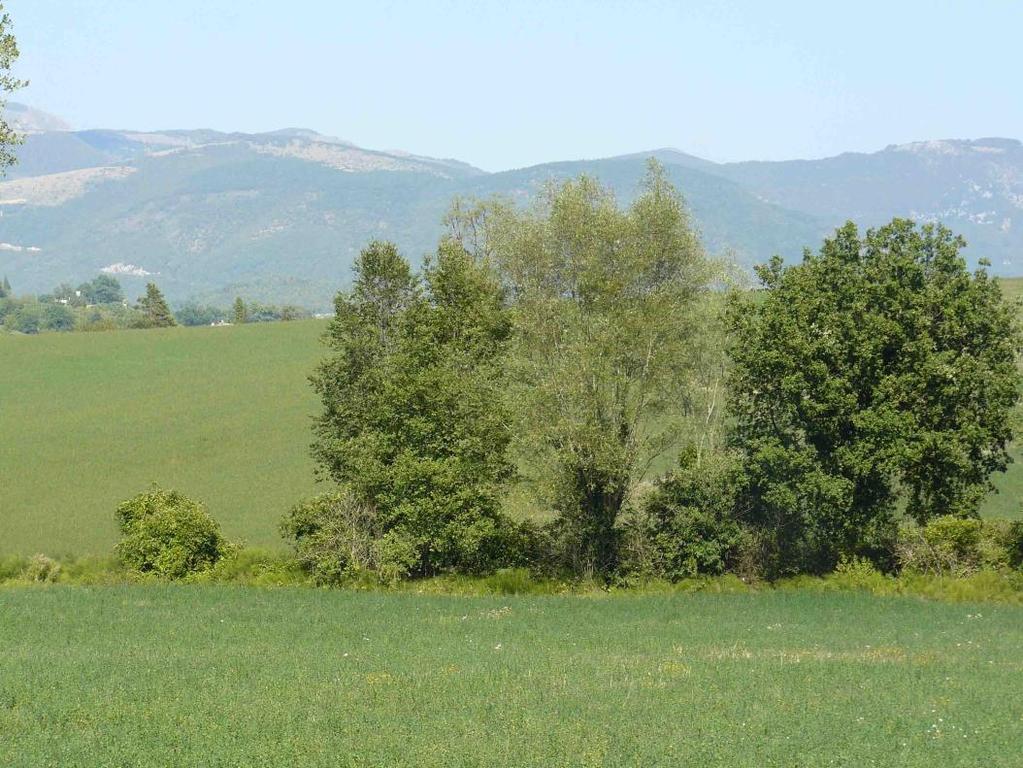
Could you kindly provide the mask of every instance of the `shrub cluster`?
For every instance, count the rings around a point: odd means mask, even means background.
[[[288,512],[280,527],[283,537],[294,542],[298,563],[321,584],[336,584],[365,575],[375,575],[386,581],[393,581],[407,576],[415,564],[416,554],[413,548],[383,532],[378,516],[372,507],[359,501],[349,490],[343,489],[337,492],[323,495],[299,503]]]
[[[346,582],[367,580],[392,583],[417,573],[422,566],[422,538],[407,526],[387,528],[384,520],[371,505],[360,500],[351,489],[344,487],[337,491],[308,499],[294,506],[286,515],[281,525],[282,536],[293,544],[299,564],[320,585],[336,585]],[[473,574],[485,574],[504,568],[538,565],[540,530],[529,524],[515,524],[503,516],[474,526],[466,526],[456,530],[461,540],[453,545],[462,551],[475,553],[472,560],[463,559],[459,568],[451,569]]]
[[[1023,525],[1020,521],[988,520],[942,516],[931,520],[923,526],[911,523],[904,525],[900,530],[897,549],[897,558],[901,568],[908,571],[939,576],[963,576],[985,569],[999,570],[1020,568],[1023,563]]]
[[[748,534],[737,522],[733,513],[736,501],[736,466],[731,457],[717,456],[698,464],[695,451],[683,453],[678,468],[660,479],[642,500],[639,512],[625,523],[622,566],[624,571],[676,581],[701,575],[717,575],[738,569],[742,553],[748,548]]]
[[[115,550],[123,565],[131,572],[169,579],[181,579],[210,569],[230,551],[231,547],[222,535],[218,524],[211,518],[202,505],[173,490],[155,488],[120,503],[115,512],[122,537]]]

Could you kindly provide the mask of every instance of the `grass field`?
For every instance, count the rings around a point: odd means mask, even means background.
[[[282,589],[146,586],[115,588],[25,588],[0,590],[0,764],[7,766],[400,766],[846,766],[1019,767],[1023,740],[1023,608],[796,592],[751,595],[471,598]]]
[[[255,545],[280,545],[275,526],[285,510],[301,496],[315,491],[309,450],[311,417],[317,401],[306,379],[322,352],[318,340],[325,324],[311,321],[226,327],[40,335],[35,337],[0,335],[0,553],[108,553],[115,539],[113,511],[119,501],[155,482],[184,491],[204,501],[229,535]]]

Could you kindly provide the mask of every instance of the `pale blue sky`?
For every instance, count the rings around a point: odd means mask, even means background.
[[[462,159],[489,170],[671,146],[715,160],[813,158],[848,150],[873,151],[889,144],[932,138],[1023,137],[1023,0],[956,2],[901,0],[849,2],[513,2],[330,2],[322,0],[5,0],[23,51],[18,73],[33,83],[18,99],[64,116],[77,127],[157,128],[194,127],[255,131],[301,125],[366,146]]]

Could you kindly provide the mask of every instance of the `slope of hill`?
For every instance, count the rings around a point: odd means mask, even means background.
[[[547,181],[588,172],[614,187],[622,200],[632,198],[648,157],[658,157],[687,198],[709,249],[749,266],[778,253],[793,259],[848,217],[870,226],[897,215],[944,221],[968,237],[972,260],[986,255],[1003,275],[1023,272],[1023,147],[1007,139],[929,142],[814,161],[717,164],[669,148],[606,159],[552,163],[490,175],[462,162],[363,149],[345,141],[296,128],[261,134],[225,133],[207,130],[126,131],[120,130],[51,130],[57,119],[35,114],[19,163],[0,185],[0,273],[7,273],[18,290],[43,292],[61,281],[78,282],[118,263],[138,264],[146,274],[124,278],[129,293],[141,291],[144,279],[157,279],[172,300],[196,297],[230,298],[232,290],[255,300],[278,300],[282,291],[313,307],[327,307],[334,292],[349,280],[352,257],[372,238],[393,239],[414,261],[435,247],[444,213],[454,196],[504,194],[521,201]]]
[[[114,507],[121,500],[156,483],[178,489],[205,501],[228,535],[255,545],[281,545],[276,526],[283,512],[304,495],[316,492],[310,455],[310,418],[317,402],[306,378],[321,355],[318,339],[325,326],[319,320],[219,328],[176,328],[161,330],[28,336],[0,335],[0,478],[0,553],[107,554],[116,538]]]

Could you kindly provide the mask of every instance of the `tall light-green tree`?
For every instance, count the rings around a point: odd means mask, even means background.
[[[830,570],[841,555],[882,555],[900,505],[921,523],[938,514],[973,515],[990,486],[989,475],[1008,466],[1007,444],[1012,437],[1011,412],[1022,384],[1016,364],[1021,342],[1016,306],[1004,298],[997,282],[982,269],[970,274],[961,252],[965,242],[944,228],[897,220],[862,236],[851,222],[826,241],[818,254],[807,251],[801,264],[784,266],[779,258],[758,270],[765,290],[736,296],[729,315],[731,359],[730,405],[735,424],[734,441],[745,457],[748,476],[742,514],[764,537],[774,572]]]
[[[515,330],[510,367],[515,412],[519,415],[517,446],[527,471],[537,479],[543,499],[559,513],[574,567],[606,574],[616,565],[618,538],[616,526],[635,488],[655,460],[677,450],[689,428],[702,361],[699,331],[705,322],[709,285],[715,271],[701,246],[682,199],[656,162],[651,161],[640,195],[624,210],[610,192],[588,177],[548,187],[533,207],[524,210],[500,203],[455,209],[451,229],[462,243],[493,260],[509,293]]]
[[[25,86],[27,82],[14,77],[11,73],[12,68],[19,55],[17,43],[12,31],[12,23],[9,14],[5,11],[3,3],[0,1],[0,177],[2,177],[6,168],[17,161],[12,148],[21,143],[22,139],[3,117],[4,95]]]

